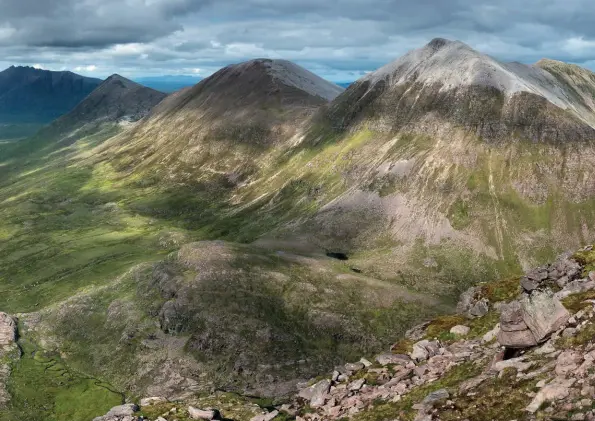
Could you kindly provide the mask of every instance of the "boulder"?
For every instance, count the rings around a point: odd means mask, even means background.
[[[499,343],[505,346],[513,348],[523,348],[537,345],[545,340],[554,332],[564,325],[571,315],[550,290],[536,290],[531,294],[524,294],[521,299],[502,306],[501,311],[500,326],[501,330],[498,336]]]
[[[422,402],[423,405],[431,406],[438,402],[443,401],[449,398],[450,397],[449,392],[445,389],[442,389],[432,392],[425,397]]]
[[[462,325],[458,325],[456,326],[455,326],[450,329],[450,333],[453,334],[461,336],[465,336],[470,332],[470,328],[467,326]]]
[[[566,323],[570,316],[570,314],[558,299],[555,298],[550,290],[544,291],[536,291],[529,296],[525,296],[521,299],[521,303],[523,311],[523,320],[533,334],[537,343],[543,342],[550,335]]]
[[[412,360],[408,355],[400,354],[384,353],[376,356],[376,360],[379,364],[383,366],[390,365],[407,365]]]
[[[355,373],[360,371],[365,368],[365,365],[361,362],[357,362],[359,363],[349,363],[345,364],[345,370],[348,372]]]
[[[323,406],[330,389],[331,384],[330,380],[326,379],[311,386],[301,390],[298,396],[303,399],[309,402],[311,407],[316,408]]]
[[[410,355],[412,359],[419,362],[424,361],[432,357],[437,355],[440,351],[440,345],[438,341],[433,341],[423,340],[414,344],[412,353]]]
[[[107,416],[118,417],[120,417],[132,415],[140,409],[137,404],[124,404],[126,405],[122,405],[114,407],[107,413]]]
[[[188,413],[191,419],[206,420],[214,420],[217,414],[215,410],[204,410],[196,408],[192,406],[188,406]]]
[[[489,311],[489,301],[486,299],[482,299],[478,301],[468,310],[468,315],[474,317],[482,317],[488,313]]]
[[[494,327],[495,328],[484,334],[482,338],[482,342],[487,343],[492,341],[497,338],[498,335],[500,331],[500,325],[499,323]]]
[[[518,301],[514,301],[502,305],[501,310],[500,322],[501,330],[505,332],[511,332],[527,330],[529,328],[526,324],[523,319],[523,309],[521,303]]]
[[[506,347],[513,348],[524,348],[531,347],[537,345],[537,342],[533,334],[529,329],[524,329],[526,330],[509,332],[502,330],[497,334],[497,339],[500,344]]]
[[[362,388],[365,383],[365,379],[361,378],[363,379],[360,379],[356,380],[348,385],[348,390],[353,391],[358,391]]]
[[[563,377],[570,373],[575,372],[584,359],[583,355],[581,352],[573,350],[566,350],[559,355],[556,361],[555,371],[558,376]]]
[[[595,289],[595,281],[588,279],[579,279],[568,283],[563,287],[563,289],[555,294],[555,298],[560,300],[565,298],[571,295],[580,293],[588,291]]]

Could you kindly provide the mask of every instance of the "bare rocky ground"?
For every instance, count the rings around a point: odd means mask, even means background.
[[[457,314],[438,318],[420,325],[408,331],[405,338],[394,345],[389,352],[337,367],[329,376],[316,378],[304,385],[297,395],[282,404],[263,410],[244,404],[245,412],[237,420],[265,421],[294,419],[299,421],[346,420],[401,420],[406,421],[469,420],[595,420],[595,271],[591,270],[595,261],[595,252],[589,246],[576,253],[562,255],[554,263],[529,271],[524,277],[471,288],[462,295]],[[163,398],[152,397],[141,400],[139,406],[131,404],[116,408],[94,421],[114,421],[210,419],[224,419],[230,412],[214,406],[198,408],[199,400],[184,402],[168,402]],[[163,411],[153,418],[144,418],[143,414]]]

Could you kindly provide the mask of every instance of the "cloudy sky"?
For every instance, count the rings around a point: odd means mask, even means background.
[[[69,69],[85,75],[101,77],[117,72],[129,77],[170,74],[209,75],[224,65],[258,57],[282,58],[292,60],[331,80],[350,81],[437,37],[461,40],[482,51],[503,60],[531,63],[545,57],[574,62],[595,69],[595,2],[590,0],[254,0],[0,0],[0,69],[13,64],[34,65],[53,70]]]

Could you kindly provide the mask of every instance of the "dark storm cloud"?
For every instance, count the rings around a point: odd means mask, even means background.
[[[17,60],[53,68],[76,68],[103,75],[115,71],[135,73],[209,73],[226,64],[256,57],[286,58],[305,65],[325,76],[340,79],[371,70],[438,36],[461,40],[482,51],[502,59],[529,62],[548,57],[590,65],[595,63],[595,26],[591,23],[595,12],[595,2],[584,0],[338,0],[331,1],[307,0],[0,0],[0,55],[3,65]]]

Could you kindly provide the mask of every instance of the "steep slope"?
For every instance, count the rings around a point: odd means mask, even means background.
[[[147,170],[154,175],[159,172],[160,176],[195,185],[202,179],[216,179],[215,184],[223,183],[232,187],[243,182],[260,167],[267,164],[267,156],[274,150],[286,147],[317,108],[325,104],[342,92],[341,88],[292,63],[281,60],[259,59],[226,67],[193,87],[185,89],[172,95],[155,109],[151,118],[136,129],[106,144],[102,156],[116,162],[120,159],[140,171]]]
[[[0,72],[0,123],[47,123],[60,116],[70,111],[85,97],[101,84],[101,80],[93,78],[88,78],[69,72],[56,72],[37,69],[29,67],[12,67]]]
[[[308,201],[319,206],[302,225],[293,224],[277,234],[275,238],[317,245],[322,249],[335,249],[353,257],[357,265],[392,279],[396,270],[409,270],[414,277],[451,276],[448,265],[458,273],[475,256],[472,272],[490,274],[515,272],[555,253],[560,247],[569,248],[594,237],[592,206],[595,186],[587,175],[595,159],[592,103],[587,100],[594,86],[592,72],[572,66],[529,66],[516,63],[503,63],[473,50],[463,43],[437,39],[357,81],[313,119],[302,142],[296,146],[287,165],[250,186],[251,191],[265,192],[278,182],[287,185],[297,179],[305,183],[303,190],[295,195],[294,202]],[[392,253],[392,264],[374,257],[373,250]]]

